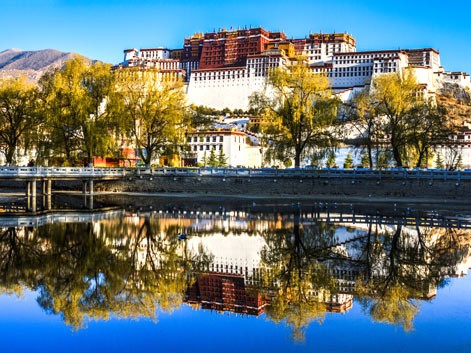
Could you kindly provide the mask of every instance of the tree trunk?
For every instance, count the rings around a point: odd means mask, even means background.
[[[145,156],[141,154],[142,159],[147,168],[150,168],[152,153],[153,152],[152,149],[145,147],[146,154]]]
[[[371,144],[368,144],[367,147],[368,158],[369,164],[370,169],[373,169],[373,161],[372,148]]]
[[[6,157],[6,163],[10,165],[12,165],[14,153],[15,151],[15,146],[7,146]]]
[[[427,149],[420,149],[419,147],[419,154],[417,162],[415,167],[418,168],[420,168],[422,165],[424,158],[427,153]],[[427,160],[426,161],[427,163]]]
[[[295,168],[299,168],[300,166],[301,157],[301,153],[302,151],[298,148],[296,148],[295,151],[295,159],[294,163]]]
[[[391,137],[391,141],[390,139],[393,155],[393,157],[396,163],[397,167],[402,167],[403,165],[401,155],[399,149],[398,140],[394,131],[393,130]]]
[[[396,163],[397,167],[401,167],[403,166],[402,161],[401,155],[400,154],[399,149],[398,147],[393,145],[392,147],[393,151],[393,156]]]

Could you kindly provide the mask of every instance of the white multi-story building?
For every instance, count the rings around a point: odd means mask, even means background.
[[[436,85],[440,88],[444,88],[447,86],[451,86],[455,85],[459,87],[463,88],[471,92],[471,86],[470,75],[464,72],[445,72],[443,69],[436,72],[434,76],[436,80]]]
[[[376,51],[374,52],[362,52],[338,53],[333,55],[332,64],[332,68],[328,75],[330,81],[333,89],[342,89],[363,86],[370,83],[373,76],[385,73],[398,72],[407,66],[407,59],[405,53],[398,51]]]
[[[332,67],[328,75],[332,86],[334,90],[339,90],[356,87],[362,87],[370,84],[372,79],[379,75],[390,73],[400,73],[406,68],[412,69],[419,84],[426,86],[429,91],[435,92],[437,88],[435,81],[435,74],[441,69],[440,64],[440,59],[438,51],[430,48],[406,50],[391,50],[341,53],[335,53],[332,58]]]
[[[171,59],[171,50],[160,47],[158,48],[146,48],[138,50],[136,48],[126,49],[124,51],[124,59],[123,63],[128,64],[132,63],[137,60],[143,60],[149,61],[163,59]]]
[[[187,135],[187,139],[186,144],[188,149],[184,156],[184,165],[203,165],[208,161],[212,150],[216,158],[222,153],[226,159],[226,165],[235,167],[241,166],[257,168],[262,166],[262,153],[261,149],[247,133],[234,130],[225,130],[203,131],[195,132]]]
[[[157,70],[163,74],[176,75],[176,77],[185,78],[185,72],[180,61],[171,58],[171,50],[163,48],[158,48],[142,49],[138,50],[134,48],[124,50],[124,61],[116,67],[126,67],[131,68],[136,67],[136,68]]]
[[[330,34],[314,33],[316,34],[310,34],[308,38],[302,39],[297,39],[293,40],[297,53],[305,57],[310,65],[319,65],[331,62],[333,55],[337,53],[354,52],[356,51],[356,43],[354,37],[346,33]]]

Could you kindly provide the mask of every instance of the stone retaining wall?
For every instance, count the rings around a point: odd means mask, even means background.
[[[213,176],[200,176],[196,177],[180,176],[158,176],[143,175],[128,178],[122,181],[114,182],[101,182],[96,184],[96,191],[178,193],[196,193],[226,195],[237,195],[241,194],[267,196],[284,195],[308,195],[376,197],[387,197],[424,198],[465,200],[471,198],[471,181],[463,180],[459,182],[442,180],[406,179],[363,179],[333,178],[328,179],[318,178],[284,177],[277,178],[259,177]]]

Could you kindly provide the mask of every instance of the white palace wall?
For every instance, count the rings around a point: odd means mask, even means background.
[[[242,109],[246,111],[250,108],[249,100],[251,95],[256,92],[260,92],[264,90],[266,81],[265,77],[247,77],[247,70],[236,70],[245,73],[243,74],[240,72],[238,76],[230,74],[223,76],[210,75],[218,71],[192,73],[187,91],[187,100],[192,104],[205,106],[221,110],[225,108],[233,109]]]

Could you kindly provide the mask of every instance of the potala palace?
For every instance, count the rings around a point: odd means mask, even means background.
[[[428,93],[434,94],[447,85],[456,85],[465,89],[471,89],[470,75],[464,72],[448,72],[440,65],[440,53],[432,48],[367,51],[356,51],[356,40],[352,35],[344,33],[325,34],[321,33],[311,34],[301,39],[289,39],[284,32],[271,32],[261,28],[246,28],[234,30],[222,30],[202,34],[198,33],[184,40],[183,49],[152,48],[124,50],[124,61],[117,67],[137,67],[158,70],[164,75],[178,75],[186,84],[188,103],[210,107],[216,109],[241,109],[245,111],[249,108],[249,96],[253,93],[264,89],[268,71],[274,68],[286,66],[296,56],[304,55],[314,72],[324,73],[329,79],[334,92],[344,101],[348,100],[355,91],[362,89],[376,76],[385,73],[399,72],[405,68],[412,69],[418,81]]]

